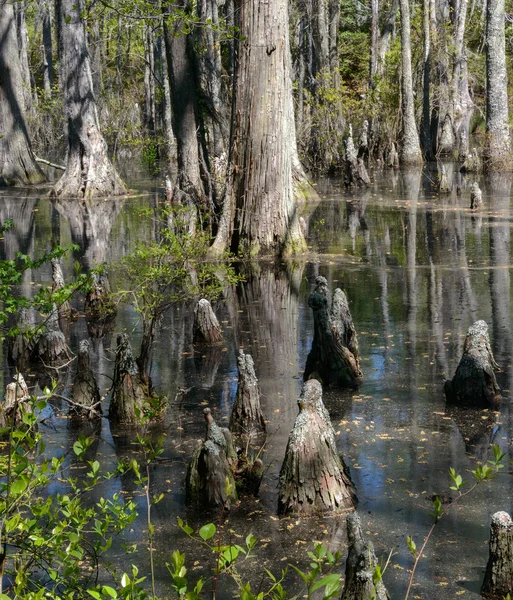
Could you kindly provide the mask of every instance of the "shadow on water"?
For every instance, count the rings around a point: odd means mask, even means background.
[[[225,535],[233,541],[252,531],[260,540],[253,558],[244,565],[243,572],[258,587],[257,565],[277,572],[289,562],[307,565],[306,551],[315,539],[346,552],[345,518],[277,519],[277,483],[287,439],[296,416],[305,363],[313,338],[313,317],[307,301],[317,275],[324,275],[332,292],[337,285],[345,290],[359,338],[364,380],[359,390],[326,389],[324,397],[337,437],[338,448],[349,467],[356,486],[364,529],[380,554],[395,553],[384,579],[393,598],[403,598],[411,562],[404,536],[411,535],[419,544],[431,525],[431,499],[435,492],[450,497],[448,470],[452,466],[469,482],[477,461],[487,462],[492,439],[512,460],[511,261],[511,178],[491,177],[482,182],[483,208],[470,212],[470,180],[446,168],[454,191],[439,196],[432,171],[376,172],[371,187],[364,192],[344,191],[339,181],[322,181],[323,198],[308,216],[310,255],[300,262],[273,264],[262,262],[242,266],[245,282],[227,288],[214,308],[223,329],[224,344],[211,350],[196,349],[192,342],[192,304],[174,306],[164,317],[155,344],[152,376],[155,387],[171,401],[163,422],[149,432],[163,438],[164,452],[150,469],[150,493],[164,493],[164,499],[154,507],[158,586],[163,596],[169,592],[169,579],[164,565],[176,547],[190,557],[190,574],[209,573],[212,557],[187,539],[175,524],[178,515],[197,526],[220,517],[186,507],[184,484],[187,463],[197,440],[204,436],[203,408],[209,405],[218,424],[227,425],[237,386],[236,356],[241,347],[253,357],[268,425],[268,438],[263,455],[266,470],[259,498],[247,498],[223,517]],[[10,258],[17,250],[40,255],[52,241],[79,243],[84,269],[102,261],[110,265],[138,242],[155,238],[155,227],[139,210],[163,201],[156,192],[117,202],[52,207],[47,200],[14,195],[10,189],[1,191],[1,219],[12,218],[16,224],[0,245],[2,258]],[[480,487],[442,519],[420,565],[414,597],[452,599],[464,590],[466,598],[476,598],[486,561],[489,519],[496,510],[512,511],[511,475],[503,472],[495,480]],[[452,377],[461,356],[466,330],[478,318],[488,322],[503,398],[498,412],[446,409],[442,382]],[[104,417],[91,452],[111,468],[118,461],[141,456],[133,430],[112,430]],[[50,452],[68,452],[82,427],[67,425],[65,401],[52,407],[53,414],[42,427]],[[139,502],[141,515],[122,541],[145,543],[144,497],[129,473],[106,483],[97,495],[119,492]],[[107,414],[114,355],[108,336],[94,340],[92,360]],[[132,308],[120,306],[114,330],[130,332],[135,349],[140,341],[140,324]],[[80,318],[71,325],[68,342],[74,351],[89,334],[79,301]],[[36,286],[50,282],[51,270],[26,274],[19,292],[29,296]],[[112,558],[126,566],[135,561],[147,573],[147,551],[126,557],[118,544]],[[4,387],[9,379],[6,348],[1,348]],[[63,265],[66,278],[72,277],[74,257],[67,257]],[[231,585],[222,583],[218,598],[232,598]],[[110,270],[112,287],[122,286],[115,268]]]

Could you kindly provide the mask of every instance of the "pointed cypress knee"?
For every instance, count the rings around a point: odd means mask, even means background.
[[[481,596],[489,600],[504,600],[508,594],[513,597],[513,523],[509,514],[503,511],[498,511],[492,517],[490,532],[489,553],[489,558],[481,591]]]
[[[194,330],[193,339],[194,343],[213,345],[223,342],[223,337],[222,332],[217,318],[213,311],[210,302],[206,299],[200,299],[197,304],[194,311]]]
[[[32,408],[29,402],[30,396],[25,380],[21,374],[14,375],[14,381],[6,386],[3,402],[0,405],[0,429],[10,428],[11,426],[15,428],[21,426],[23,422],[23,415],[28,412],[32,412]]]
[[[288,440],[285,458],[280,473],[278,513],[282,515],[299,515],[306,516],[316,514],[350,512],[354,510],[357,501],[354,487],[345,470],[337,451],[334,433],[328,413],[322,401],[322,387],[318,381],[311,379],[304,384],[298,403],[300,411]]]
[[[463,355],[452,380],[446,380],[444,389],[447,401],[455,404],[472,407],[484,408],[496,406],[500,399],[500,391],[495,376],[494,369],[498,368],[491,349],[488,333],[488,327],[485,321],[479,320],[470,327],[465,338]]]
[[[109,420],[114,423],[129,424],[139,424],[146,404],[149,398],[148,386],[141,381],[133,355],[132,349],[127,333],[118,334],[111,401],[109,411]]]
[[[79,345],[77,374],[72,389],[72,398],[73,404],[70,409],[70,413],[73,418],[90,420],[99,419],[102,413],[101,406],[101,401],[98,386],[90,365],[90,345],[88,340],[82,340]]]
[[[204,440],[199,444],[194,453],[187,471],[186,482],[186,498],[188,503],[197,503],[203,507],[214,508],[223,506],[229,508],[231,503],[237,500],[236,487],[232,467],[236,460],[236,456],[233,447],[231,436],[228,431],[217,426],[209,408],[205,408],[204,413],[206,425],[206,435]]]
[[[372,542],[364,540],[359,514],[355,513],[347,516],[347,523],[348,543],[349,547],[345,573],[345,585],[340,600],[390,600],[390,597],[381,579],[375,582],[375,569],[378,563]]]
[[[233,407],[230,420],[229,428],[232,433],[236,435],[257,436],[265,433],[266,429],[264,417],[260,405],[260,394],[252,357],[240,350],[237,361],[239,376],[237,395]]]

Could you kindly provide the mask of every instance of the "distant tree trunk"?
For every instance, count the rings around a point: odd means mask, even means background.
[[[83,17],[83,0],[56,0],[56,14],[58,19],[60,80],[68,126],[68,157],[66,170],[52,191],[52,195],[76,198],[121,195],[127,193],[127,188],[118,175],[107,154],[107,145],[100,130],[94,93]]]
[[[18,1],[13,3],[15,13],[16,25],[19,53],[23,83],[23,93],[25,104],[25,109],[27,114],[31,113],[34,107],[34,99],[32,92],[31,70],[29,65],[28,54],[28,38],[25,14],[25,7],[24,2]]]
[[[144,124],[149,135],[154,135],[155,131],[155,82],[154,75],[155,71],[154,48],[154,36],[152,26],[145,26],[143,31],[144,47],[144,92],[145,96],[144,111]]]
[[[241,251],[247,255],[287,253],[304,250],[305,242],[299,224],[297,197],[308,193],[309,185],[298,161],[291,89],[287,0],[236,0],[236,14],[239,18],[240,36],[237,42],[237,61],[235,79],[228,181],[222,216],[216,240],[212,248],[214,255],[231,246],[232,250]]]
[[[399,8],[399,0],[393,0],[390,11],[382,28],[380,35],[379,34],[378,49],[377,74],[382,76],[384,72],[385,58],[387,52],[388,52],[395,30],[397,13]]]
[[[43,87],[46,99],[52,98],[54,81],[53,76],[53,58],[52,37],[51,12],[47,1],[43,0],[40,6],[42,26],[42,43],[41,48],[42,52],[43,72]]]
[[[486,75],[487,79],[486,94],[486,122],[485,167],[490,170],[510,170],[512,165],[511,160],[511,143],[508,120],[507,74],[506,66],[505,45],[505,15],[504,0],[488,0],[486,16]]]
[[[165,147],[167,164],[171,166],[172,158],[172,149],[175,143],[172,122],[172,109],[171,92],[169,78],[169,72],[166,53],[165,50],[165,43],[162,37],[160,37],[161,43],[164,47],[161,53],[161,64],[160,75],[162,79],[162,107],[164,127],[164,143]]]
[[[42,25],[42,42],[43,64],[43,84],[46,98],[51,98],[53,93],[54,80],[53,69],[53,53],[52,30],[52,20],[50,6],[50,0],[41,0],[40,6]]]
[[[419,138],[415,118],[412,74],[409,0],[400,0],[401,24],[401,47],[402,69],[401,92],[402,90],[402,141],[400,149],[400,157],[402,165],[413,165],[422,164],[423,160],[419,142]]]
[[[23,80],[19,55],[13,4],[3,0],[0,3],[0,164],[0,181],[7,185],[25,185],[39,183],[45,181],[45,176],[35,161],[31,150],[29,136],[26,125],[23,92]]]
[[[374,79],[378,70],[378,51],[379,29],[379,4],[378,0],[370,0],[371,15],[370,44],[370,56],[369,83],[371,90],[374,86]]]
[[[328,27],[329,31],[329,63],[333,88],[338,88],[340,84],[340,65],[338,49],[339,28],[340,22],[340,0],[329,0],[329,22]]]
[[[172,24],[167,21],[168,9],[164,6],[164,30],[172,103],[173,128],[177,146],[177,162],[178,170],[173,191],[173,203],[187,207],[189,215],[187,227],[192,233],[195,229],[198,211],[205,215],[210,215],[212,211],[209,176],[208,158],[203,141],[203,127],[201,122],[198,101],[199,84],[195,62],[191,36],[184,32],[185,24],[179,16],[175,15]],[[189,0],[181,0],[178,7],[184,12],[190,9]]]
[[[422,147],[424,155],[427,161],[431,158],[431,112],[430,101],[431,59],[431,13],[430,8],[431,0],[423,0],[423,15],[424,37],[424,60],[423,83],[423,105],[422,128]]]

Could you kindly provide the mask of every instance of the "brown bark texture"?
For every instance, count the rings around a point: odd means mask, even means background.
[[[127,189],[109,158],[107,145],[101,133],[98,118],[83,17],[84,7],[83,0],[56,0],[55,5],[58,22],[60,79],[68,129],[68,158],[65,172],[52,191],[52,196],[73,198],[104,197],[120,195],[127,193]]]
[[[224,507],[229,508],[231,503],[237,500],[236,487],[232,467],[235,463],[236,457],[234,452],[230,433],[226,430],[221,429],[215,422],[209,408],[205,408],[204,413],[206,424],[206,437],[198,446],[194,453],[188,468],[186,480],[187,503],[197,503],[205,507]]]
[[[311,379],[304,384],[298,404],[300,411],[290,435],[280,474],[278,512],[282,515],[296,515],[306,516],[316,514],[350,512],[354,510],[357,501],[354,487],[345,470],[337,451],[334,434],[329,415],[322,401],[322,387],[319,381]]]
[[[118,334],[112,389],[112,396],[109,411],[109,418],[110,422],[133,425],[141,423],[144,407],[149,397],[148,387],[140,379],[138,369],[134,359],[131,345],[127,333]]]
[[[312,378],[319,379],[325,384],[332,384],[350,388],[357,387],[362,381],[363,377],[356,333],[345,294],[340,289],[336,289],[330,311],[328,304],[328,289],[327,280],[319,275],[316,279],[316,287],[309,297],[308,302],[314,313],[314,336],[311,349],[307,358],[304,374],[305,381]]]
[[[43,182],[46,178],[34,158],[31,148],[25,117],[25,103],[23,95],[23,84],[22,69],[19,55],[13,4],[4,0],[0,4],[0,155],[0,184],[9,185],[29,185]]]
[[[193,341],[198,344],[215,345],[223,342],[223,335],[217,318],[213,311],[210,302],[206,299],[200,299],[196,305],[194,311],[194,326]]]
[[[390,597],[382,581],[374,582],[373,577],[378,562],[372,542],[366,541],[363,535],[360,517],[356,512],[347,516],[347,530],[349,547],[345,573],[345,585],[340,600],[390,600]]]
[[[28,403],[30,396],[25,380],[21,374],[14,375],[14,381],[6,386],[3,403],[0,404],[0,429],[11,427],[16,427],[21,425],[23,421],[23,414],[27,412],[32,412],[31,405]]]
[[[504,600],[509,595],[513,595],[513,523],[509,514],[503,511],[498,511],[492,517],[490,532],[489,551],[489,558],[481,591],[481,596],[489,600]]]
[[[234,434],[250,437],[265,433],[266,429],[264,417],[260,405],[260,394],[252,356],[240,350],[237,361],[239,376],[237,395],[232,410],[229,427],[230,431]]]
[[[460,405],[485,408],[496,406],[500,398],[500,391],[495,376],[494,369],[499,368],[495,361],[491,348],[488,333],[488,327],[485,321],[479,320],[470,327],[465,338],[463,354],[453,379],[445,382],[445,392],[447,401]]]
[[[91,420],[99,419],[102,413],[101,408],[101,401],[98,386],[90,365],[90,345],[88,340],[82,340],[79,345],[77,374],[72,389],[72,399],[73,403],[70,409],[70,414],[75,418]]]
[[[56,305],[54,303],[52,311],[48,316],[45,325],[45,330],[38,339],[37,344],[37,355],[44,365],[49,365],[54,366],[69,358],[69,353],[65,337],[59,326],[59,313]]]

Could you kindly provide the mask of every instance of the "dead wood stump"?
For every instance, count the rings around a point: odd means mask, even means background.
[[[314,335],[311,349],[307,358],[304,374],[304,380],[312,379],[319,379],[324,384],[332,384],[352,388],[357,387],[363,379],[356,333],[345,294],[339,288],[335,292],[330,313],[328,307],[328,289],[327,280],[319,275],[316,279],[316,287],[308,299],[309,306],[313,309],[314,317]]]
[[[278,514],[283,515],[297,515],[305,516],[323,513],[350,512],[354,510],[357,501],[354,487],[344,468],[336,448],[335,437],[328,413],[322,401],[322,387],[319,381],[311,379],[304,384],[298,404],[300,411],[290,435],[283,464],[280,473]]]
[[[229,508],[232,503],[237,500],[237,495],[233,469],[236,459],[231,436],[229,432],[218,427],[213,418],[210,409],[206,407],[204,414],[206,425],[206,437],[197,447],[187,470],[186,483],[186,498],[188,503],[197,503],[202,506],[210,508],[223,507]]]
[[[219,323],[210,303],[207,299],[200,299],[197,304],[194,310],[194,327],[193,342],[198,344],[215,345],[223,342],[223,335]]]
[[[45,330],[38,339],[37,344],[37,354],[39,358],[45,366],[56,366],[70,358],[65,337],[59,326],[59,313],[56,305],[54,303],[52,311],[47,317],[45,325]]]
[[[149,398],[149,389],[141,380],[127,333],[118,334],[111,401],[109,411],[109,420],[114,423],[127,424],[140,424],[145,405]]]
[[[266,429],[264,417],[260,405],[260,394],[252,357],[240,350],[237,361],[239,376],[237,394],[232,411],[229,426],[230,431],[236,435],[246,436],[250,438],[261,434],[265,434]]]
[[[378,562],[372,542],[364,540],[359,514],[355,513],[347,516],[347,528],[349,548],[345,574],[345,585],[340,600],[390,600],[390,596],[381,580],[374,583],[373,576]]]
[[[481,596],[489,600],[504,600],[508,594],[513,595],[513,523],[509,514],[503,511],[499,511],[494,514],[492,518],[490,531],[489,554],[489,558],[481,591]]]
[[[3,403],[0,404],[0,429],[13,427],[14,428],[19,427],[23,422],[23,415],[28,412],[32,413],[32,408],[30,402],[30,395],[25,380],[21,374],[14,375],[14,381],[6,386]]]
[[[474,182],[471,187],[470,204],[470,209],[474,210],[482,206],[482,193],[477,182]]]
[[[90,365],[90,345],[88,340],[82,340],[79,345],[77,374],[72,389],[72,404],[70,409],[70,413],[73,418],[89,420],[99,419],[102,415],[100,392]]]
[[[495,407],[500,399],[500,390],[496,381],[494,370],[498,368],[491,349],[488,333],[488,327],[485,321],[479,320],[470,327],[465,338],[463,355],[452,380],[446,380],[444,388],[447,402],[463,406],[482,408]]]

